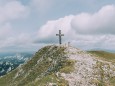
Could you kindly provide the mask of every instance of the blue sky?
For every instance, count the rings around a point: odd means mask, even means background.
[[[115,19],[115,0],[0,0],[0,52],[9,52],[30,51],[35,51],[44,46],[45,45],[58,43],[58,39],[55,35],[58,31],[60,28],[65,35],[65,37],[63,37],[63,42],[66,43],[70,41],[72,45],[82,49],[102,49],[115,50],[115,23],[114,25]]]

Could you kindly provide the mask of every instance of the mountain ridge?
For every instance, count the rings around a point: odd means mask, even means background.
[[[19,67],[8,74],[0,78],[0,85],[3,86],[109,86],[114,86],[115,84],[114,82],[115,78],[115,63],[110,61],[103,60],[98,57],[95,55],[89,52],[83,51],[79,49],[75,48],[71,46],[68,47],[63,45],[62,46],[52,45],[50,46],[46,46],[42,48],[37,52],[35,54],[33,58],[29,61]]]

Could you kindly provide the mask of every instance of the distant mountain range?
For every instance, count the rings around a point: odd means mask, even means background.
[[[33,55],[32,53],[1,53],[0,56],[0,76],[4,75],[9,72],[13,70],[19,66],[21,64],[22,64],[31,58]]]

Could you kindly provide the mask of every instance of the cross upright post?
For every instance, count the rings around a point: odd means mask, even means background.
[[[61,34],[61,30],[59,30],[59,34],[56,34],[56,36],[59,36],[59,43],[61,46],[62,42],[62,36],[64,36],[64,34]]]

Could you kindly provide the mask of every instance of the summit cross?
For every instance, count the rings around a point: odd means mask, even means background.
[[[59,44],[62,44],[62,36],[64,36],[64,34],[61,34],[61,30],[59,30],[59,34],[56,34],[56,36],[59,36]]]

